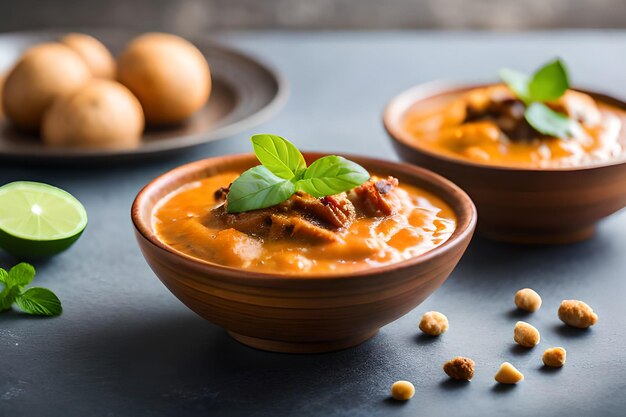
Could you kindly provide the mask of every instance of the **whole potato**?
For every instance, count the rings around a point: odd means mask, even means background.
[[[141,106],[138,100],[126,87],[115,81],[98,79],[93,79],[71,95],[58,98],[45,114],[42,127],[42,135],[44,143],[49,146],[109,149],[130,149],[139,145],[144,126],[144,118]]]
[[[115,61],[109,50],[99,41],[95,38],[89,35],[78,33],[69,33],[59,41],[69,47],[79,54],[86,64],[94,77],[98,78],[111,79],[115,79]]]
[[[191,43],[177,36],[160,33],[149,33],[133,39],[118,59],[118,80],[129,88],[137,97],[141,103],[148,123],[159,125],[181,122],[206,104],[211,90],[211,80],[209,66],[203,54]]]
[[[87,82],[91,77],[90,71],[78,54],[68,47],[59,43],[46,43],[30,48],[19,60],[7,76],[2,93],[2,100],[5,116],[17,127],[25,130],[34,131],[38,130],[44,112],[57,97],[70,94]]]

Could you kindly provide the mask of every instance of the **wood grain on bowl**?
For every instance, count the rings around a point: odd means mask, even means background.
[[[215,264],[183,254],[162,243],[156,235],[151,220],[155,205],[170,192],[189,182],[223,172],[246,169],[259,163],[253,155],[238,155],[208,159],[182,166],[155,179],[139,193],[132,207],[132,217],[138,242],[146,261],[168,289],[192,310],[208,320],[224,328],[236,339],[245,344],[265,350],[300,353],[333,351],[356,345],[372,337],[381,327],[405,314],[419,304],[442,284],[456,265],[470,241],[476,221],[476,211],[469,197],[455,185],[431,172],[406,165],[350,156],[346,156],[368,169],[397,177],[400,181],[423,188],[436,194],[453,207],[457,216],[457,228],[447,242],[424,254],[402,262],[352,273],[297,276],[255,272]],[[308,152],[305,157],[309,163],[323,155]]]
[[[436,152],[420,144],[420,140],[405,129],[404,121],[408,111],[418,103],[429,99],[470,90],[480,85],[460,86],[443,83],[435,83],[416,86],[393,98],[384,111],[383,123],[401,160],[435,171],[457,184],[468,193],[476,205],[480,216],[477,232],[483,236],[496,240],[520,243],[543,244],[556,244],[573,242],[586,239],[593,236],[597,222],[626,206],[626,155],[577,167],[534,167],[489,165]],[[579,90],[599,101],[626,111],[626,102],[598,93]]]

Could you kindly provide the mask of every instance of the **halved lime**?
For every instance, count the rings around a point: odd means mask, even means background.
[[[0,247],[15,256],[27,258],[48,256],[61,252],[73,244],[81,235],[87,224],[87,215],[84,207],[77,199],[67,192],[56,187],[41,183],[24,181],[10,183],[0,187]]]

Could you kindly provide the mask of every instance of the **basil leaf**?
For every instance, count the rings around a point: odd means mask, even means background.
[[[256,166],[244,172],[231,184],[227,199],[227,212],[233,213],[264,208],[276,205],[288,199],[295,191],[295,186],[291,181],[280,178],[271,172],[264,166]]]
[[[321,197],[335,194],[349,190],[362,184],[370,178],[369,173],[361,166],[340,156],[331,155],[320,158],[311,164],[304,174],[303,178],[296,183],[297,189],[301,190],[315,197]]]
[[[306,168],[306,163],[303,156],[297,148],[290,142],[279,136],[268,134],[253,135],[251,139],[254,149],[256,155],[261,164],[278,177],[289,180],[293,178],[301,175]]]
[[[2,311],[10,309],[13,303],[14,303],[20,292],[19,286],[14,286],[10,287],[6,285],[2,292],[0,292],[0,311]]]
[[[544,102],[556,100],[564,94],[569,87],[569,83],[567,71],[563,63],[557,59],[545,65],[536,72],[528,85],[528,91],[532,101]]]
[[[0,269],[0,283],[7,284],[8,280],[8,275],[7,271],[1,268]]]
[[[7,280],[7,286],[24,286],[29,284],[33,279],[35,275],[35,270],[33,266],[27,263],[22,262],[16,265],[9,270]]]
[[[560,138],[564,138],[570,135],[574,122],[565,115],[554,111],[544,104],[535,102],[528,106],[524,114],[526,120],[534,129],[543,134]]]
[[[508,68],[504,68],[499,71],[500,77],[515,94],[519,99],[525,102],[529,102],[529,90],[528,86],[530,81],[530,77],[523,73]]]
[[[56,316],[62,314],[62,306],[58,297],[51,291],[47,289],[39,287],[32,287],[27,290],[18,296],[15,302],[21,310],[29,314],[51,316]]]

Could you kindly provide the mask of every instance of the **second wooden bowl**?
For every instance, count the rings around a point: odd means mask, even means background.
[[[419,138],[413,137],[404,127],[406,113],[418,103],[435,98],[444,100],[446,96],[456,95],[481,86],[477,85],[457,86],[444,83],[430,83],[416,86],[393,98],[385,109],[383,116],[384,125],[398,154],[403,160],[434,171],[453,181],[466,191],[476,204],[480,217],[477,232],[482,236],[496,240],[518,243],[545,244],[556,244],[580,241],[592,236],[598,221],[626,206],[626,157],[599,164],[574,168],[529,168],[511,167],[482,164],[433,152],[420,144]],[[583,91],[598,100],[626,110],[626,103],[617,99],[593,92]]]
[[[207,159],[179,167],[155,179],[139,193],[132,207],[132,218],[138,243],[147,262],[166,287],[189,308],[208,320],[224,328],[238,341],[256,348],[273,351],[301,353],[332,351],[357,345],[375,335],[381,327],[405,314],[418,305],[443,283],[456,265],[470,241],[476,224],[476,210],[470,199],[460,188],[434,173],[408,165],[351,156],[347,156],[373,172],[397,177],[401,182],[421,187],[439,196],[453,208],[457,217],[457,227],[448,241],[424,254],[402,262],[348,274],[295,276],[254,272],[210,263],[178,252],[160,241],[153,228],[152,217],[155,205],[169,193],[192,181],[228,171],[242,171],[259,163],[252,154]],[[309,163],[323,155],[308,152],[305,157]]]

